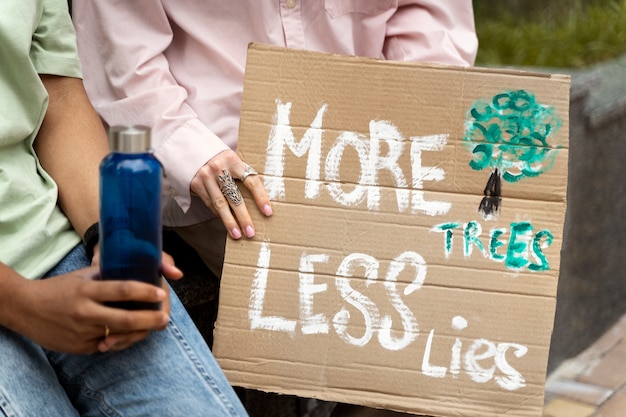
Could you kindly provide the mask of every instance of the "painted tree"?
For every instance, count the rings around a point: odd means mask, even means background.
[[[468,142],[474,158],[468,163],[473,170],[491,169],[491,173],[484,191],[484,196],[479,206],[479,210],[485,218],[497,215],[501,204],[501,181],[514,183],[526,178],[534,178],[549,170],[553,165],[559,146],[553,140],[553,134],[560,128],[560,123],[553,107],[539,104],[533,95],[523,90],[500,93],[489,100],[477,100],[469,110],[465,128],[464,141]]]

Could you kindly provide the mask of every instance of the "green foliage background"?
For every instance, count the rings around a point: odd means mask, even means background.
[[[480,43],[476,66],[527,66],[573,68],[582,68],[626,54],[626,0],[474,0],[476,27]]]

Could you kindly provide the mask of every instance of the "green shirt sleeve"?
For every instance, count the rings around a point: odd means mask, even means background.
[[[67,0],[45,0],[43,6],[40,21],[33,35],[30,57],[39,74],[46,74],[59,75],[82,78],[82,73],[76,46],[76,36],[69,12]]]

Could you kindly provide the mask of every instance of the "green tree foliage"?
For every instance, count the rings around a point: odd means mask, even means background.
[[[523,90],[499,93],[490,100],[477,100],[470,109],[468,113],[469,118],[466,124],[464,139],[470,146],[473,158],[468,164],[475,170],[489,169],[491,173],[484,191],[484,197],[479,207],[479,212],[483,213],[486,218],[497,213],[501,203],[501,179],[513,183],[525,178],[537,177],[552,167],[559,147],[557,143],[551,143],[551,136],[561,125],[553,107],[544,105],[537,102],[534,95]]]
[[[620,56],[626,52],[626,0],[552,0],[548,1],[526,0],[474,0],[477,31],[480,43],[477,65],[486,66],[535,66],[546,67],[579,68]]]

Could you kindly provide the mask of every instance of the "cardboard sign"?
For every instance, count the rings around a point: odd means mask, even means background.
[[[264,220],[247,194],[246,199],[258,231],[254,239],[228,240],[222,280],[214,352],[233,385],[433,416],[502,417],[541,417],[546,369],[555,308],[566,199],[569,87],[569,76],[391,62],[251,45],[248,54],[238,148],[244,160],[258,170],[273,202],[274,216]]]

